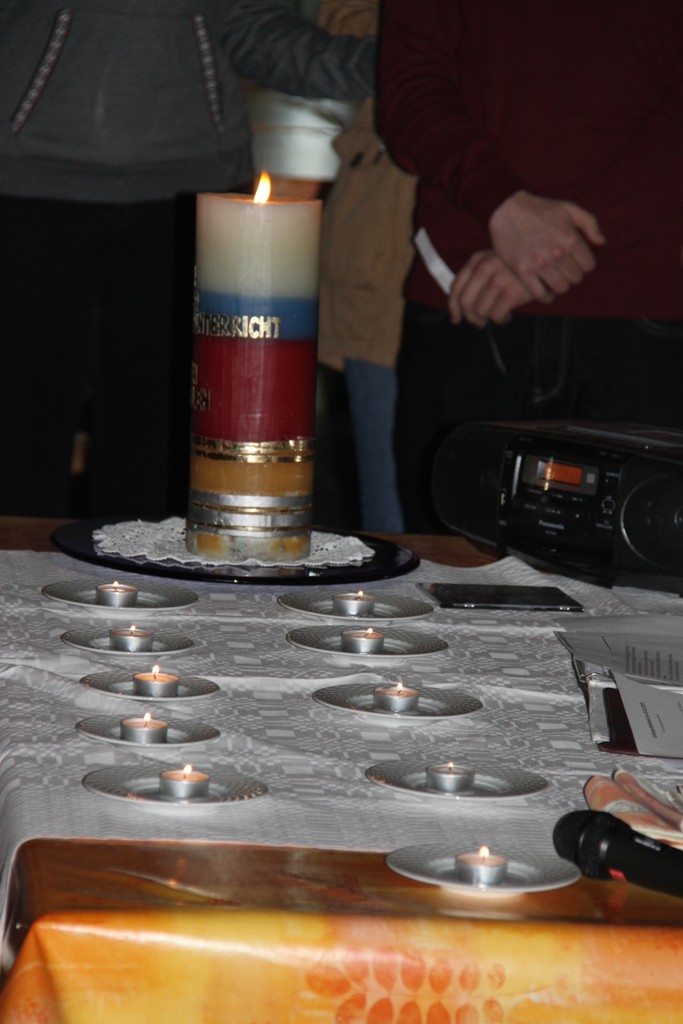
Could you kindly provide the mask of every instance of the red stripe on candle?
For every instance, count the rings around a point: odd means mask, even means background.
[[[314,339],[280,341],[215,337],[196,334],[194,348],[192,432],[200,436],[240,442],[255,441],[274,441],[312,437],[314,433],[317,344]]]

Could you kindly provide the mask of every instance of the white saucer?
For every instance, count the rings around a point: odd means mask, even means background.
[[[418,795],[453,800],[504,799],[525,796],[544,790],[548,786],[548,782],[544,777],[522,770],[505,770],[485,769],[481,771],[474,769],[475,773],[474,783],[471,789],[451,794],[427,787],[426,782],[426,768],[435,761],[426,762],[422,760],[383,762],[373,765],[365,771],[366,777],[372,782]],[[440,763],[446,763],[448,758],[439,758]],[[458,759],[457,764],[463,763]]]
[[[161,633],[155,632],[151,651],[139,651],[131,652],[111,649],[109,635],[102,635],[98,628],[90,629],[70,630],[61,635],[61,639],[65,644],[79,649],[104,655],[118,656],[126,658],[145,658],[149,659],[151,655],[166,653],[178,653],[189,650],[194,644],[190,638],[175,634]]]
[[[219,685],[200,677],[180,677],[177,696],[163,697],[159,696],[151,697],[134,693],[134,686],[131,673],[123,671],[110,672],[88,675],[81,678],[80,683],[108,695],[125,697],[127,699],[147,702],[170,701],[204,698],[220,691]]]
[[[288,633],[286,638],[289,643],[296,647],[318,652],[345,660],[363,662],[382,662],[386,663],[427,657],[448,650],[448,644],[438,637],[417,633],[403,629],[393,629],[385,635],[383,651],[375,654],[360,654],[341,651],[341,631],[339,627],[320,626],[298,628]],[[354,629],[351,622],[347,628]]]
[[[563,887],[573,883],[580,878],[581,872],[576,866],[551,854],[527,852],[509,858],[507,874],[500,883],[490,886],[478,886],[462,882],[457,879],[455,869],[455,856],[468,850],[438,844],[424,844],[400,848],[387,856],[386,864],[397,873],[416,880],[439,886],[455,893],[478,897],[498,898],[545,891]],[[497,853],[506,851],[495,849]]]
[[[95,716],[78,722],[75,726],[77,730],[90,738],[130,746],[140,753],[161,752],[167,747],[207,742],[220,736],[220,731],[214,727],[200,723],[194,724],[181,723],[165,718],[169,727],[165,743],[155,744],[140,744],[120,738],[120,716]]]
[[[184,810],[201,810],[211,806],[239,803],[268,794],[267,786],[258,780],[238,775],[230,775],[225,772],[212,772],[209,785],[209,795],[188,800],[170,800],[162,798],[159,792],[159,771],[151,771],[144,766],[100,768],[90,773],[82,779],[84,787],[99,796],[130,803],[136,803],[157,809],[172,810],[179,807]]]
[[[42,588],[42,595],[52,600],[82,607],[85,606],[92,610],[103,613],[129,616],[139,611],[145,614],[158,611],[182,608],[194,603],[199,599],[197,594],[185,588],[171,586],[158,587],[146,582],[138,588],[137,602],[134,606],[125,608],[113,607],[96,603],[95,590],[98,581],[90,580],[77,580],[49,584]],[[133,583],[119,579],[118,583],[138,586],[137,582]]]
[[[291,610],[318,618],[323,617],[338,622],[348,624],[348,628],[353,628],[353,624],[360,622],[366,623],[391,622],[395,620],[416,619],[431,615],[434,610],[433,605],[413,598],[385,594],[377,595],[373,614],[366,616],[337,615],[333,613],[333,594],[329,591],[293,593],[283,595],[278,598],[278,603]]]
[[[479,699],[462,691],[419,687],[420,700],[416,710],[397,713],[373,708],[373,692],[375,687],[365,684],[353,683],[326,687],[316,691],[312,695],[314,700],[331,708],[358,714],[378,716],[391,723],[404,724],[411,724],[431,722],[445,718],[470,714],[484,707]]]

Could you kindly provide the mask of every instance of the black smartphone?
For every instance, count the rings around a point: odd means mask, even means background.
[[[579,612],[585,610],[579,602],[555,586],[532,586],[472,584],[433,583],[422,585],[425,591],[437,600],[441,607],[452,608],[523,609],[537,611],[564,611]]]

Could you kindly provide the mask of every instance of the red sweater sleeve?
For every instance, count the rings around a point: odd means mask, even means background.
[[[668,41],[678,55],[672,61],[673,73],[660,102],[635,130],[619,156],[588,186],[575,199],[597,216],[611,251],[625,250],[645,237],[677,222],[683,217],[683,14],[679,14],[678,35]],[[683,246],[683,233],[680,240]]]
[[[417,8],[413,0],[389,0],[382,7],[379,58],[378,121],[380,131],[397,163],[446,195],[461,209],[471,214],[486,228],[491,214],[503,200],[523,186],[497,154],[494,146],[461,104],[458,93],[458,52],[462,35],[459,6],[451,0],[421,0]]]

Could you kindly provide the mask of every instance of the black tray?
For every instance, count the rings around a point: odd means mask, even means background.
[[[56,546],[69,555],[90,562],[124,571],[174,578],[203,580],[223,583],[299,585],[362,582],[396,577],[412,570],[419,565],[419,559],[412,551],[395,543],[362,534],[352,534],[373,550],[373,555],[360,564],[337,566],[290,567],[258,566],[196,566],[165,563],[96,552],[93,540],[93,532],[105,524],[126,521],[126,517],[105,517],[78,521],[58,527],[51,536]],[[353,535],[345,531],[329,531],[338,534]]]

